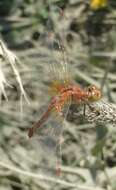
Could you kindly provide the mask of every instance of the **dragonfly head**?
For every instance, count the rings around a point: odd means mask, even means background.
[[[89,102],[93,102],[98,100],[101,99],[102,96],[101,93],[100,89],[93,85],[90,86],[86,88],[87,99]]]

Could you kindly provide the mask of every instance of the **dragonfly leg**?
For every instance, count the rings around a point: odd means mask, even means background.
[[[88,104],[89,109],[95,113],[96,113],[97,116],[101,115],[100,114],[100,110],[95,108]]]

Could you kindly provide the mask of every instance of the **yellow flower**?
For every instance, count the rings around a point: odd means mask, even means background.
[[[91,9],[97,10],[98,9],[106,7],[108,3],[107,0],[90,0],[90,5]]]

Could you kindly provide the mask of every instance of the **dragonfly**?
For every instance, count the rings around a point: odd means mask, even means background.
[[[37,122],[36,121],[30,129],[29,127],[28,133],[28,137],[31,138],[36,138],[38,145],[37,143],[38,148],[40,145],[44,156],[43,160],[43,166],[44,168],[49,165],[45,160],[46,157],[51,163],[51,165],[54,165],[52,160],[51,157],[55,157],[55,165],[54,167],[57,174],[60,175],[61,171],[61,158],[62,156],[61,147],[63,139],[62,137],[63,133],[63,125],[69,111],[69,108],[72,102],[76,104],[77,106],[80,105],[86,105],[99,100],[101,97],[101,92],[99,88],[94,85],[91,85],[85,88],[83,88],[77,84],[74,83],[70,76],[70,73],[68,69],[68,64],[66,52],[63,42],[60,38],[54,39],[54,33],[50,33],[48,36],[49,41],[53,44],[53,39],[57,42],[58,48],[57,50],[53,49],[53,51],[59,51],[57,52],[61,54],[61,59],[58,60],[51,63],[50,64],[50,72],[51,72],[50,76],[54,76],[49,87],[51,94],[50,100],[48,104],[40,117]]]

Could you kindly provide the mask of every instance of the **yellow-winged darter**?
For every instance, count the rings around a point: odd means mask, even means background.
[[[29,128],[28,134],[29,138],[32,138],[36,143],[37,148],[38,146],[38,154],[40,155],[41,159],[39,160],[39,164],[41,168],[45,173],[46,175],[46,171],[53,171],[57,172],[58,176],[60,174],[61,158],[61,149],[63,129],[63,122],[68,114],[69,108],[72,102],[77,105],[90,104],[95,101],[99,100],[101,97],[101,92],[97,87],[92,85],[86,88],[83,88],[77,84],[74,83],[69,74],[67,58],[65,48],[63,44],[63,40],[60,36],[56,35],[55,35],[53,31],[48,31],[47,33],[46,31],[47,37],[47,41],[50,46],[51,49],[52,46],[52,53],[57,51],[61,56],[59,57],[62,59],[58,59],[53,62],[49,63],[50,73],[50,75],[52,79],[50,86],[49,84],[49,89],[50,89],[48,94],[51,96],[48,104],[45,109],[42,113],[37,122],[35,122],[31,128]],[[57,48],[54,48],[54,44],[57,44]]]

